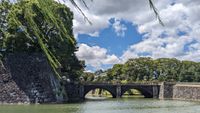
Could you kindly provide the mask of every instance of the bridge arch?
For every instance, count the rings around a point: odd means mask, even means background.
[[[132,88],[128,90],[123,93],[122,96],[123,98],[126,94],[126,96],[130,96],[137,95],[143,97],[145,96],[141,93],[141,91],[134,88]]]
[[[152,98],[153,96],[153,92],[151,91],[153,91],[152,87],[146,86],[147,87],[142,86],[144,87],[134,86],[122,86],[121,89],[121,98],[124,94],[124,93],[128,91],[128,90],[135,89],[141,92],[141,96],[142,95],[146,98]]]
[[[91,85],[91,87],[89,84],[88,86],[84,86],[84,92],[83,97],[85,98],[86,95],[91,91],[95,89],[102,89],[107,91],[111,94],[113,98],[116,98],[116,94],[117,96],[116,92],[116,88],[111,87],[101,86],[96,85],[95,87],[95,85]]]

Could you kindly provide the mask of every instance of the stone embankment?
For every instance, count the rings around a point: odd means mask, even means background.
[[[0,103],[6,104],[9,103],[22,103],[26,104],[33,103],[46,103],[57,102],[59,95],[58,85],[59,85],[57,80],[54,75],[44,55],[40,54],[9,54],[4,60],[0,62]]]
[[[200,101],[200,83],[182,83],[176,82],[178,83],[173,83],[163,82],[160,87],[160,91],[159,96],[160,99],[172,99],[181,100],[185,100]]]

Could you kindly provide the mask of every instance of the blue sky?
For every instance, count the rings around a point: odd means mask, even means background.
[[[200,9],[200,0],[157,0],[153,0],[154,4],[157,8],[160,14],[160,16],[165,25],[166,26],[161,26],[157,20],[153,12],[149,6],[148,0],[126,0],[126,3],[122,0],[86,0],[89,9],[85,8],[83,4],[78,0],[77,2],[85,14],[89,18],[93,25],[90,25],[70,2],[64,2],[72,10],[74,14],[73,26],[74,34],[78,42],[79,49],[76,53],[77,57],[82,60],[85,60],[87,66],[85,71],[94,71],[100,69],[107,69],[118,63],[122,63],[126,62],[129,58],[147,57],[151,57],[155,59],[160,58],[176,58],[180,60],[189,60],[199,62],[200,60],[200,17],[199,13]]]
[[[137,30],[137,26],[132,24],[132,23],[127,21],[121,20],[119,21],[121,25],[122,25],[127,29],[123,31],[122,35],[116,33],[114,27],[113,29],[113,25],[115,22],[115,18],[111,18],[109,21],[110,25],[106,28],[100,31],[98,36],[91,36],[87,34],[79,34],[78,36],[78,40],[77,40],[79,44],[86,44],[89,46],[98,46],[102,48],[104,48],[108,50],[107,54],[113,54],[117,56],[118,57],[122,56],[124,51],[131,45],[140,42],[142,39],[142,34],[139,34]],[[101,69],[106,69],[111,67],[113,66],[110,64],[105,65],[101,65],[101,67],[100,68],[96,68],[92,66],[88,65],[87,64],[86,70],[90,70],[93,71],[103,68]]]
[[[111,26],[114,24],[115,19],[113,18],[109,20],[110,24],[109,27],[102,30],[100,32],[98,37],[91,36],[86,34],[82,34],[78,35],[78,43],[84,43],[90,46],[99,46],[108,50],[108,54],[114,54],[118,56],[119,57],[123,54],[123,50],[124,51],[131,45],[140,42],[142,39],[142,35],[138,33],[137,28],[137,26],[136,26],[131,23],[130,22],[121,20],[120,23],[121,24],[122,24],[128,29],[124,31],[124,36],[120,36],[115,33],[115,29]]]

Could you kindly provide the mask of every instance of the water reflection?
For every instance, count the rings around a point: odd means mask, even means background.
[[[68,104],[47,105],[0,105],[0,113],[200,113],[200,103],[198,102],[182,101],[168,100],[164,100],[137,98],[124,98],[116,99],[110,98],[100,97],[96,100],[87,99],[84,103]]]

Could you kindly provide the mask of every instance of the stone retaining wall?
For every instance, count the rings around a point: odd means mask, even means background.
[[[0,64],[0,103],[45,103],[56,102],[57,100],[57,92],[58,94],[56,83],[58,83],[49,65],[45,56],[41,54],[36,53],[34,54],[11,54],[6,57]]]
[[[174,84],[173,90],[174,94],[173,95],[173,99],[186,100],[191,100],[200,101],[200,83],[199,85],[183,84],[176,84],[175,86]]]
[[[168,83],[164,82],[160,84],[160,88],[159,97],[161,99],[172,99],[173,97],[173,87],[175,83]]]
[[[200,101],[200,83],[169,83],[165,82],[161,84],[160,90],[159,99],[170,99],[183,100],[187,100]]]

